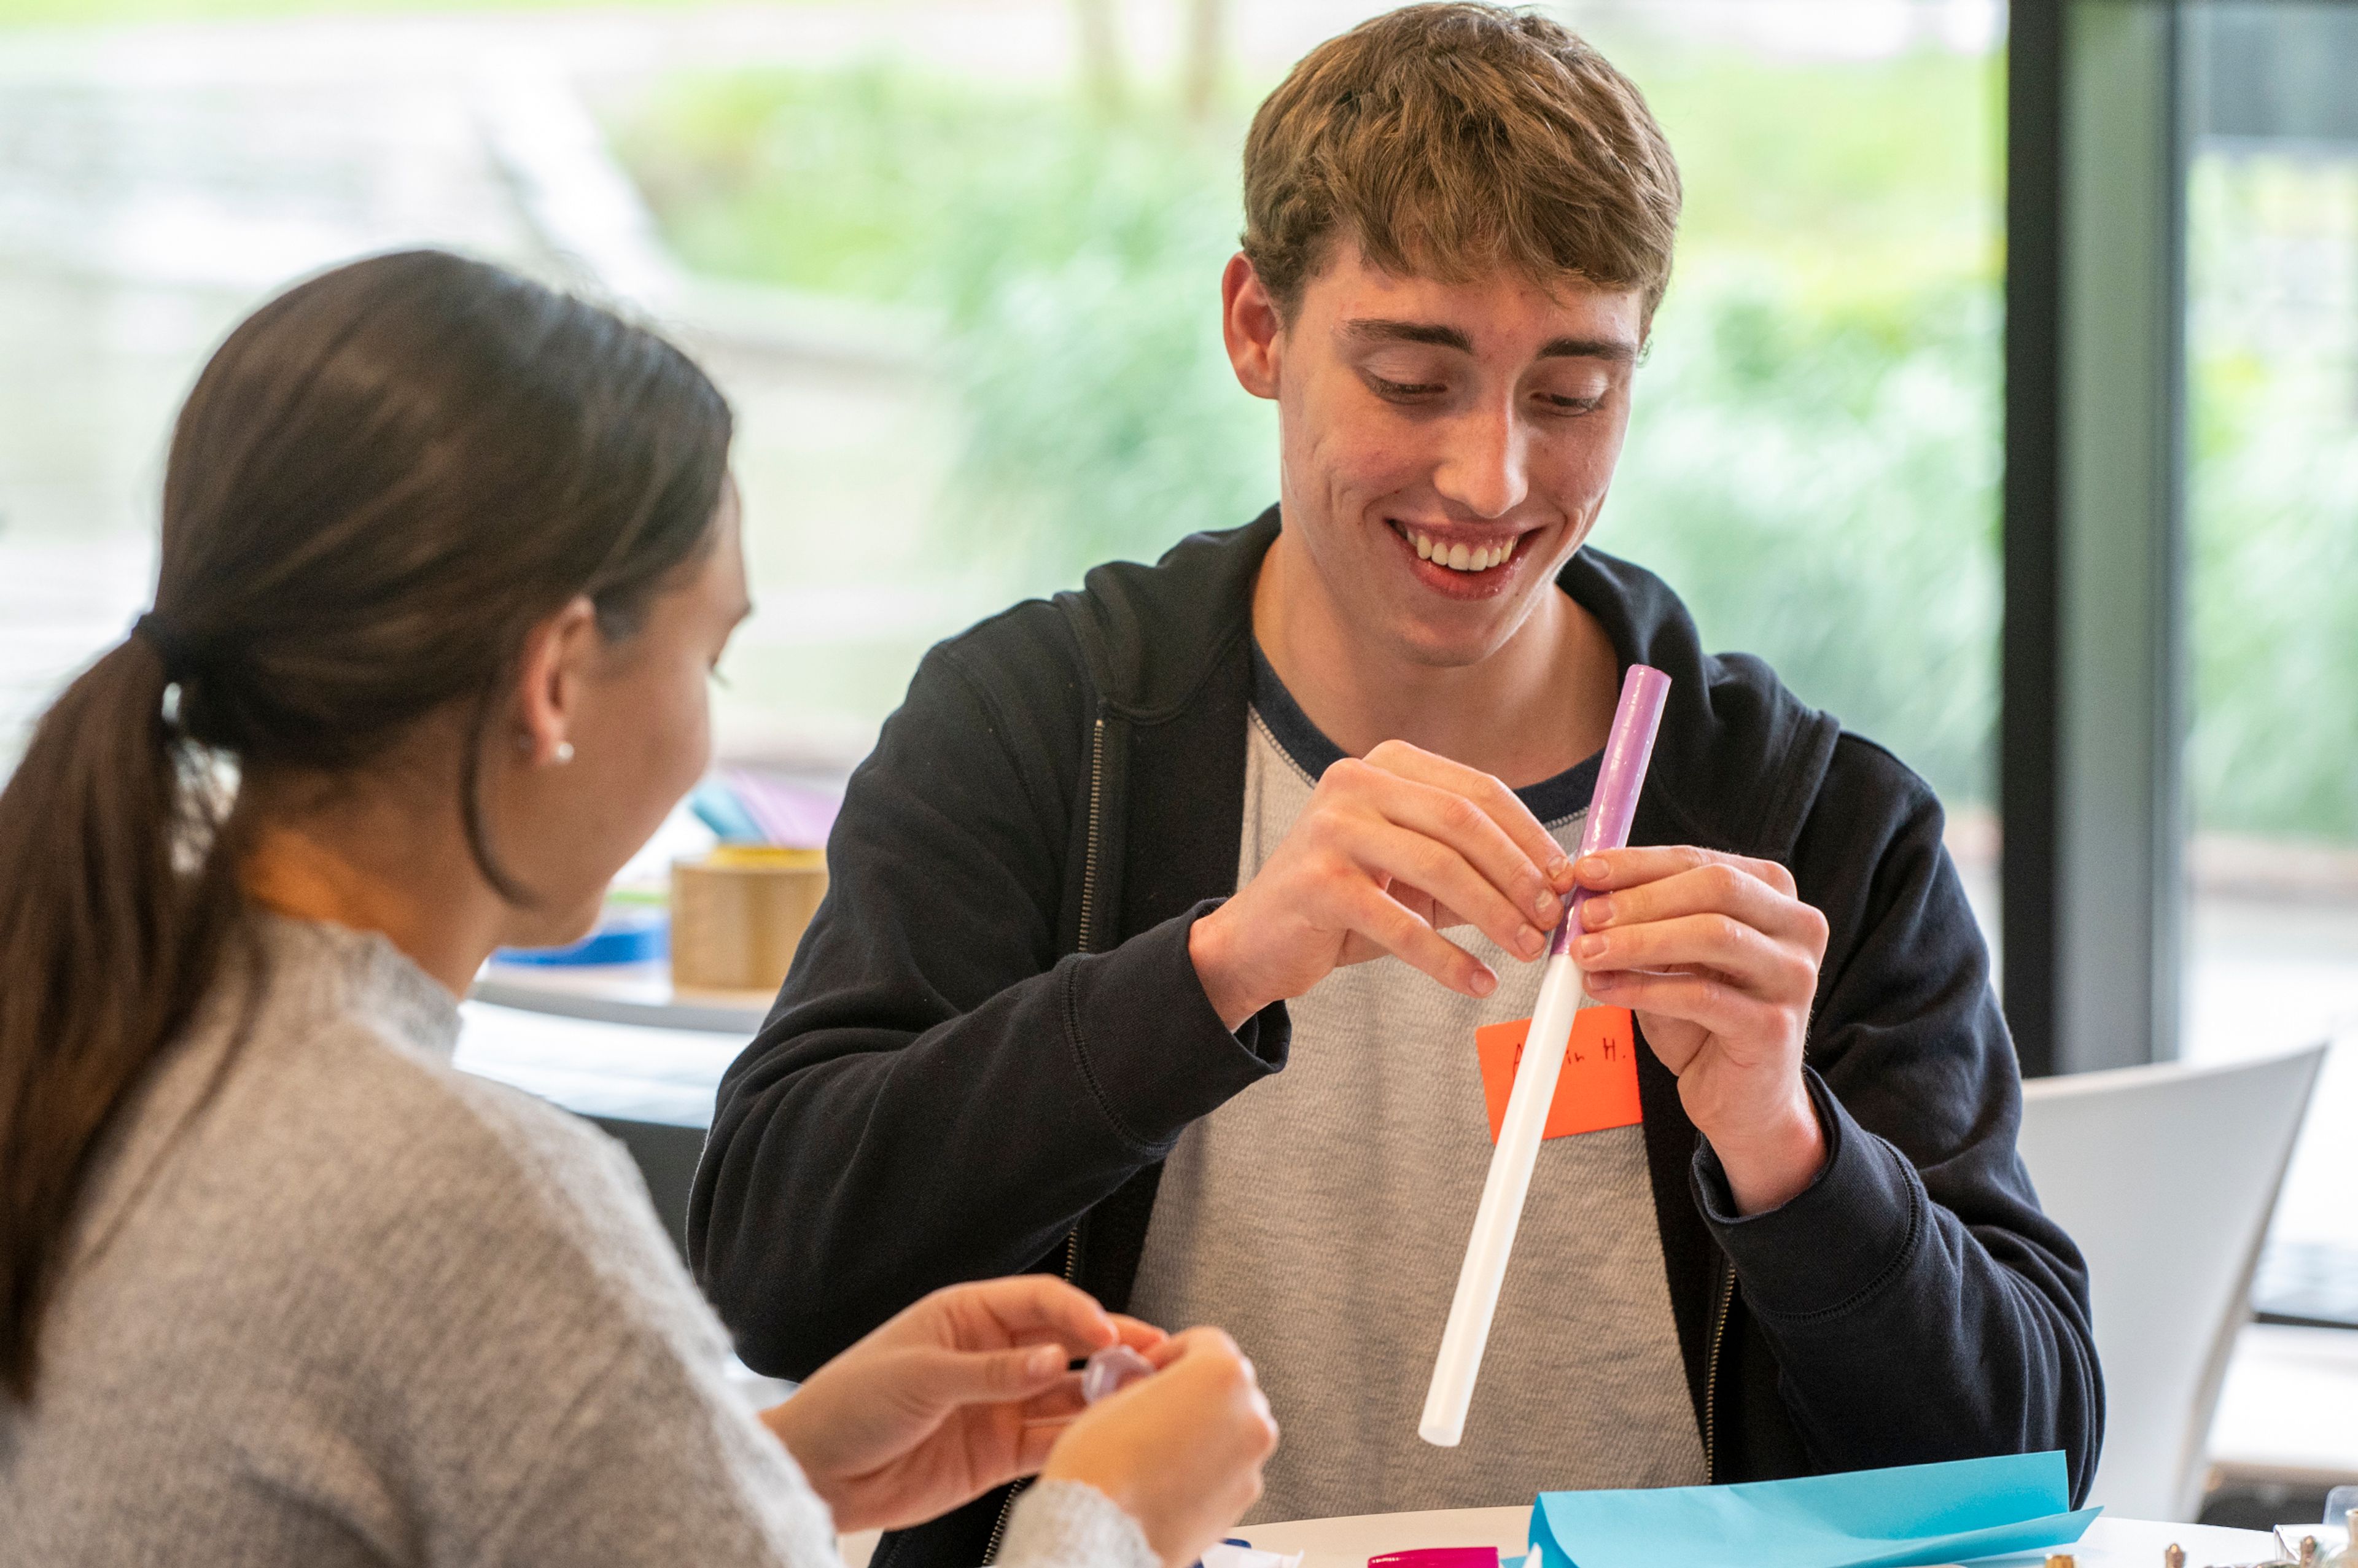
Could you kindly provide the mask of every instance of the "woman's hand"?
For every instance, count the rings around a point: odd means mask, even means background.
[[[1081,1481],[1100,1490],[1137,1520],[1165,1568],[1185,1568],[1222,1536],[1261,1495],[1261,1465],[1275,1445],[1279,1433],[1249,1363],[1224,1332],[1195,1327],[1146,1352],[1161,1369],[1100,1401],[1062,1433],[1042,1471],[1042,1478]]]
[[[1120,1341],[1151,1354],[1168,1340],[1159,1328],[1106,1313],[1087,1294],[1048,1276],[1026,1275],[944,1288],[908,1308],[821,1368],[791,1399],[762,1414],[831,1509],[838,1530],[905,1527],[934,1518],[1004,1482],[1037,1470],[1084,1405],[1069,1361]]]

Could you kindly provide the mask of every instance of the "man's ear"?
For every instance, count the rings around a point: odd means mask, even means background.
[[[1279,312],[1248,257],[1239,252],[1228,264],[1222,278],[1223,323],[1224,338],[1234,373],[1243,388],[1256,396],[1274,400],[1278,395],[1280,362],[1283,324]]]
[[[590,662],[600,643],[594,606],[586,596],[577,596],[529,632],[518,656],[516,706],[519,727],[518,743],[534,766],[547,765],[570,756],[569,734],[577,723]]]

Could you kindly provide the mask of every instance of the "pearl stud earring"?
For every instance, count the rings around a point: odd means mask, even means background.
[[[570,741],[560,741],[553,753],[553,762],[560,765],[568,763],[573,760],[575,753],[575,748]]]

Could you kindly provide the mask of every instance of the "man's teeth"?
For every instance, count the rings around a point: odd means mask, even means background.
[[[1513,541],[1471,549],[1464,543],[1442,544],[1420,533],[1413,539],[1420,557],[1461,572],[1477,572],[1503,563],[1513,552]]]

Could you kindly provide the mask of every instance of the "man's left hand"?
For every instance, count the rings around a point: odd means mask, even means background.
[[[1579,885],[1603,895],[1588,899],[1572,953],[1595,1001],[1633,1010],[1652,1049],[1677,1077],[1683,1108],[1714,1147],[1742,1215],[1775,1208],[1805,1190],[1825,1162],[1826,1144],[1801,1071],[1812,1000],[1829,934],[1824,915],[1797,898],[1794,879],[1782,865],[1688,847],[1609,850],[1581,859],[1574,870]]]

